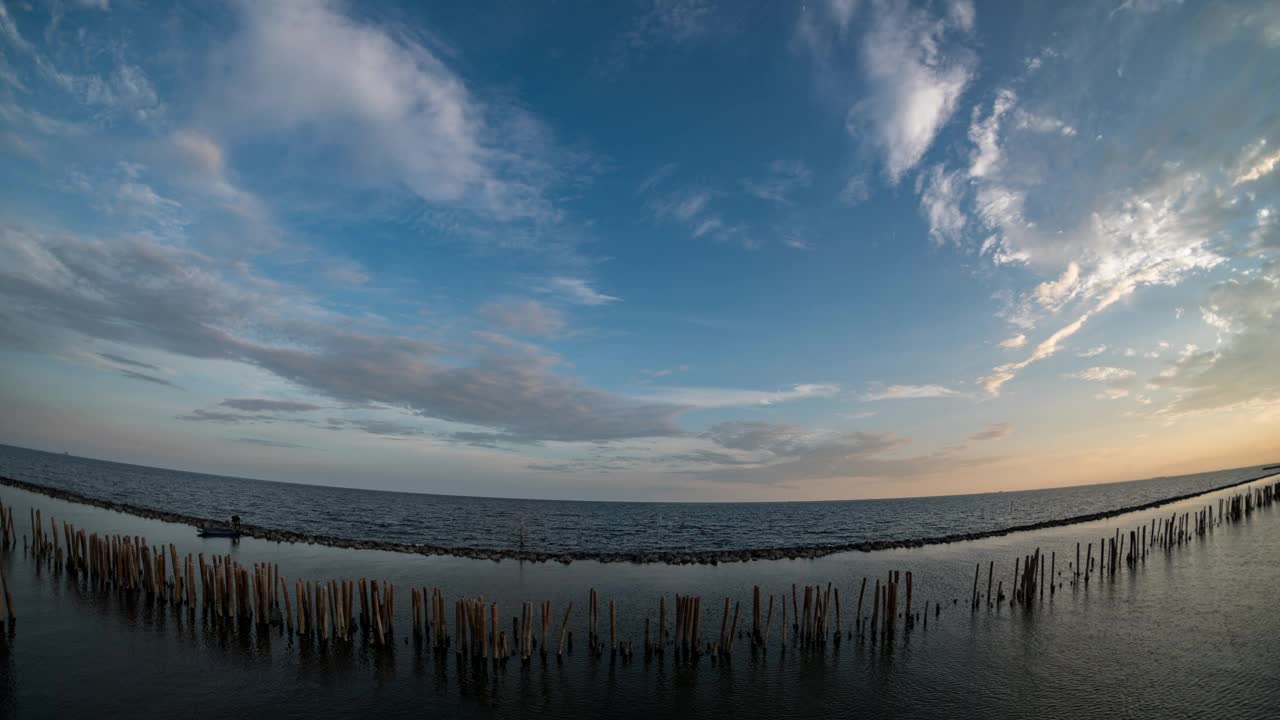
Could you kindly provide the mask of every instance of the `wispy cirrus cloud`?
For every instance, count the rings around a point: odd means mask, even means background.
[[[1258,150],[1254,152],[1250,152],[1245,165],[1231,183],[1233,187],[1256,181],[1275,171],[1280,165],[1280,149],[1265,155],[1261,151],[1266,148],[1265,139],[1256,146]]]
[[[1092,382],[1113,382],[1132,378],[1136,375],[1135,371],[1124,368],[1097,366],[1069,374],[1069,377]]]
[[[645,395],[645,399],[697,408],[715,408],[765,406],[794,401],[835,397],[840,391],[840,386],[826,383],[795,384],[784,389],[770,391],[724,388],[674,387],[655,388]]]
[[[906,385],[897,384],[870,391],[862,396],[864,400],[870,401],[889,400],[920,399],[952,397],[966,397],[965,393],[938,384],[914,385]]]
[[[708,0],[649,0],[645,11],[637,19],[633,27],[626,35],[628,46],[639,48],[660,42],[680,43],[696,38],[709,30],[709,23],[714,11],[713,3]]]
[[[920,197],[920,208],[928,223],[930,237],[936,245],[960,242],[964,231],[969,223],[969,219],[961,209],[962,194],[964,190],[963,180],[958,171],[947,171],[940,163],[922,171],[917,177],[916,190]]]
[[[1280,351],[1280,262],[1272,261],[1263,265],[1253,277],[1230,279],[1214,286],[1201,309],[1204,320],[1220,332],[1222,340],[1217,348],[1202,351],[1195,347],[1187,348],[1162,374],[1148,381],[1153,385],[1174,390],[1178,394],[1159,412],[1166,415],[1177,415],[1251,405],[1270,406],[1280,401],[1280,372],[1275,361]]]
[[[1264,207],[1252,185],[1271,182],[1268,109],[1235,87],[1214,85],[1207,93],[1222,105],[1241,106],[1248,126],[1263,137],[1240,148],[1238,139],[1221,135],[1196,146],[1153,146],[1171,136],[1163,130],[1198,114],[1187,107],[1192,82],[1155,89],[1135,111],[1141,132],[1117,141],[1102,132],[1087,139],[1076,123],[1061,113],[1065,105],[1051,90],[1029,84],[1032,71],[1043,74],[1050,63],[1061,82],[1100,84],[1116,82],[1115,61],[1084,61],[1093,54],[1124,57],[1127,52],[1091,37],[1075,39],[1072,52],[1039,53],[1027,74],[996,86],[973,110],[966,144],[952,150],[967,155],[967,167],[939,163],[917,181],[921,210],[936,241],[945,241],[989,260],[995,268],[1015,266],[1040,278],[1038,283],[1009,299],[1000,313],[1024,336],[1044,323],[1052,323],[1050,331],[1022,360],[997,365],[979,381],[989,394],[996,395],[1023,370],[1057,355],[1070,339],[1101,314],[1148,286],[1173,287],[1225,264],[1239,252],[1265,252]],[[1186,39],[1189,54],[1205,53],[1234,37],[1239,23],[1228,23]],[[1129,143],[1122,151],[1142,160],[1131,163],[1105,163],[1106,154],[1122,150],[1117,143]],[[1066,203],[1054,194],[1066,191],[1072,196]],[[962,172],[970,182],[955,184]]]
[[[1180,173],[1104,212],[1095,213],[1078,232],[1085,249],[1088,270],[1073,260],[1057,280],[1044,282],[1034,290],[1034,298],[1054,311],[1069,299],[1077,297],[1086,305],[1074,319],[1059,327],[1021,361],[999,365],[981,380],[983,387],[993,395],[1025,368],[1055,355],[1091,318],[1145,286],[1176,285],[1193,273],[1210,269],[1226,260],[1210,247],[1211,236],[1204,234],[1199,213],[1212,213],[1218,203],[1198,174]],[[1018,236],[1025,240],[1028,234],[1024,227]]]
[[[598,291],[585,279],[573,277],[559,276],[550,279],[545,286],[545,290],[558,295],[575,304],[589,306],[599,306],[618,301],[622,298]]]
[[[969,436],[969,441],[986,441],[1003,439],[1013,433],[1014,428],[1011,423],[1003,422],[993,424],[986,429]]]
[[[770,165],[767,173],[763,177],[747,179],[742,182],[743,187],[747,193],[759,199],[781,204],[789,204],[793,193],[810,186],[813,180],[813,173],[805,164],[798,161],[775,160]]]
[[[650,379],[657,379],[670,376],[679,373],[689,371],[689,366],[684,364],[676,366],[656,369],[640,369],[640,374]]]

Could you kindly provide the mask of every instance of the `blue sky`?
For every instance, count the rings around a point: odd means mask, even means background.
[[[1280,223],[1280,9],[1266,2],[901,3],[846,0],[804,3],[631,2],[446,4],[42,2],[0,1],[0,395],[0,441],[133,462],[284,480],[447,493],[617,499],[802,499],[920,495],[1106,481],[1271,461],[1280,450]]]

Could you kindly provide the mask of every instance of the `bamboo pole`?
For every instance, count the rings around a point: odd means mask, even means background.
[[[5,609],[7,620],[12,629],[16,618],[12,597],[9,590],[3,568],[3,564],[0,564],[0,590],[2,590],[5,603]]]
[[[782,596],[782,652],[787,652],[787,593],[783,591]]]
[[[695,655],[700,653],[700,636],[701,604],[701,596],[695,596],[693,600],[693,644]]]
[[[665,594],[660,595],[659,610],[658,645],[660,653],[665,646],[666,640],[666,619],[667,612]]]
[[[836,643],[840,642],[840,588],[836,588]]]
[[[566,634],[573,607],[571,601],[567,606],[560,631],[560,635],[559,644],[557,652],[558,657],[562,655],[564,649]]]
[[[729,635],[729,651],[731,653],[738,622],[739,608],[739,604],[735,602],[734,605],[734,612],[732,624]]]
[[[752,607],[752,622],[751,641],[752,645],[758,644],[760,636],[760,598],[759,585],[753,586]]]
[[[717,646],[718,649],[727,649],[728,646],[726,637],[726,633],[728,629],[730,602],[730,598],[726,596],[724,600],[724,607],[722,613],[722,621]]]
[[[855,623],[858,629],[861,630],[862,619],[863,596],[865,592],[867,581],[865,575],[862,579],[857,611],[857,615],[855,619]]]
[[[873,594],[873,606],[871,618],[871,639],[874,644],[877,635],[879,614],[881,599],[881,590],[879,578],[877,576],[875,588]],[[975,598],[976,596],[976,580],[977,574],[975,571]]]
[[[770,592],[768,603],[768,607],[766,615],[762,645],[767,650],[773,611],[774,597]]]

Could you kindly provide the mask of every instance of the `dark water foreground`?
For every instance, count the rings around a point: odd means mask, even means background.
[[[189,527],[147,520],[6,488],[0,494],[24,529],[28,506],[95,532],[141,534],[157,544],[174,542],[179,552],[230,553],[240,562],[276,561],[290,578],[383,577],[397,584],[396,648],[375,653],[359,639],[351,649],[321,651],[312,642],[211,626],[203,617],[84,588],[83,583],[40,569],[18,549],[0,556],[19,615],[16,631],[0,644],[0,717],[263,717],[439,716],[664,717],[697,713],[749,718],[845,715],[929,717],[1276,717],[1280,708],[1280,507],[1272,505],[1167,553],[1154,551],[1138,569],[1077,587],[1065,586],[1029,608],[968,609],[974,563],[995,562],[997,579],[1012,580],[1015,560],[1035,549],[1073,559],[1076,542],[1091,542],[1159,519],[1217,504],[1217,494],[1115,519],[942,546],[715,566],[664,566],[576,562],[571,565],[492,562],[246,540],[237,545],[196,539]],[[621,604],[620,635],[639,644],[645,615],[656,619],[658,595],[690,594],[704,597],[703,636],[715,636],[724,595],[749,605],[753,584],[775,594],[789,593],[791,583],[834,582],[842,592],[847,624],[862,576],[883,577],[890,569],[913,571],[917,603],[943,601],[943,613],[884,647],[847,640],[818,654],[779,650],[777,625],[766,653],[739,640],[730,661],[598,658],[586,653],[583,609],[590,588]],[[559,662],[553,657],[481,673],[449,654],[443,659],[417,649],[409,636],[409,586],[443,586],[451,599],[464,592],[499,603],[505,626],[521,602],[551,600],[556,616],[573,601],[576,649]]]
[[[1271,474],[1257,466],[1127,482],[1018,492],[880,500],[762,503],[682,503],[547,501],[399,493],[259,481],[107,462],[0,445],[0,482],[161,520],[194,525],[239,514],[249,535],[265,539],[482,559],[513,558],[542,561],[660,562],[678,564],[809,558],[854,550],[867,551],[978,539],[999,534],[1102,519],[1231,486]]]

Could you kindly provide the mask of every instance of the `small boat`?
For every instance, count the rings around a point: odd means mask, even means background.
[[[198,536],[209,538],[238,538],[242,535],[238,529],[222,527],[206,527],[198,529]]]

